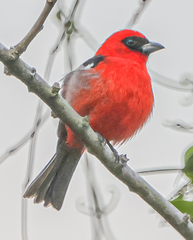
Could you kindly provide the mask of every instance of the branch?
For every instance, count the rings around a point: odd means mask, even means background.
[[[13,154],[20,150],[28,141],[32,138],[36,131],[38,131],[46,121],[50,115],[50,111],[48,112],[46,112],[44,116],[41,119],[38,125],[38,126],[33,127],[32,130],[29,131],[18,143],[13,146],[8,150],[1,156],[0,157],[0,165],[9,157]]]
[[[180,81],[176,81],[167,77],[163,76],[156,72],[150,69],[150,73],[153,81],[165,87],[169,88],[173,90],[184,92],[188,92],[192,93],[193,89],[193,82],[190,80],[186,78],[187,79],[183,79]]]
[[[129,28],[129,29],[133,27],[139,20],[143,13],[147,7],[147,6],[150,2],[150,0],[141,0],[141,2],[138,8],[134,14],[129,22],[125,27],[125,28]]]
[[[154,169],[138,170],[137,173],[140,174],[148,174],[146,175],[152,174],[167,173],[171,173],[180,172],[184,169],[177,167],[172,167],[168,168],[164,168],[156,169],[154,167]]]
[[[7,74],[13,75],[22,81],[27,86],[29,91],[34,93],[40,97],[53,111],[62,121],[70,127],[83,142],[86,146],[89,152],[96,156],[106,167],[108,170],[128,186],[131,191],[137,193],[142,198],[170,223],[185,239],[189,240],[193,239],[193,224],[188,220],[186,215],[183,214],[177,209],[151,186],[138,174],[131,169],[127,164],[127,160],[125,156],[122,156],[121,160],[118,164],[113,153],[105,143],[101,143],[99,135],[93,131],[93,130],[89,125],[86,117],[82,117],[75,112],[69,104],[46,82],[37,74],[35,69],[26,64],[24,61],[19,58],[14,61],[8,49],[6,49],[0,42],[0,59],[6,66]]]
[[[180,132],[183,132],[192,134],[193,132],[193,126],[187,123],[182,121],[183,120],[176,120],[174,121],[166,120],[161,124],[165,127],[167,127]]]
[[[25,37],[16,45],[10,49],[11,53],[17,58],[19,56],[24,52],[25,52],[28,46],[38,33],[43,29],[43,25],[50,12],[55,4],[57,0],[46,0],[46,3],[43,10],[42,11],[39,17],[35,23]]]
[[[109,189],[111,191],[109,191],[112,195],[111,199],[108,204],[105,204],[103,200],[102,195],[99,189],[98,190],[98,185],[94,175],[95,170],[94,172],[93,160],[89,161],[88,157],[88,153],[84,155],[85,160],[84,158],[85,167],[84,165],[85,175],[87,184],[87,188],[88,206],[85,202],[79,201],[77,203],[77,208],[80,212],[89,216],[91,221],[93,239],[97,240],[98,239],[108,239],[115,240],[115,236],[114,238],[111,228],[109,227],[108,216],[112,210],[114,210],[118,203],[119,199],[119,191],[114,186]]]

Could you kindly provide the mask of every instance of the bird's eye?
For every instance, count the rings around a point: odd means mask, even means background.
[[[132,39],[128,39],[127,42],[128,47],[129,46],[133,46],[134,45],[136,41],[135,41]]]

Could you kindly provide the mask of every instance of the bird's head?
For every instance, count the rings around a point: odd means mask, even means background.
[[[97,51],[96,55],[100,54],[105,56],[105,55],[109,56],[127,58],[132,56],[130,55],[134,55],[142,57],[145,60],[147,60],[147,57],[152,53],[156,51],[160,50],[164,48],[164,46],[158,43],[154,42],[150,42],[144,35],[139,32],[131,30],[122,30],[115,33],[108,38]]]

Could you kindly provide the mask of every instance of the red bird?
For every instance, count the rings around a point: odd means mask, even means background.
[[[66,76],[60,93],[81,116],[88,116],[90,126],[97,132],[101,134],[104,138],[113,143],[122,143],[131,137],[141,128],[148,118],[152,111],[153,103],[153,96],[150,77],[147,71],[146,64],[149,54],[165,47],[160,44],[148,41],[146,37],[137,31],[129,30],[121,30],[110,36],[97,51],[94,57],[86,61],[77,69]],[[24,195],[25,198],[34,197],[34,202],[37,203],[44,201],[44,206],[51,205],[58,210],[60,210],[71,178],[81,156],[85,150],[85,146],[78,137],[74,134],[70,128],[60,121],[59,125],[58,134],[59,139],[56,152],[52,159],[29,186]]]

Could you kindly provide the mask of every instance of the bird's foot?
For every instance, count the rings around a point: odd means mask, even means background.
[[[103,137],[100,133],[96,132],[98,134],[100,142],[105,145],[106,144],[107,144],[113,153],[115,157],[115,162],[118,163],[119,163],[119,155],[117,151],[108,140]]]
[[[110,149],[113,153],[115,157],[115,163],[117,163],[126,164],[129,159],[125,156],[127,155],[119,155],[118,152],[108,140],[103,137],[100,133],[96,132],[98,134],[100,142],[105,145],[106,143]]]
[[[113,153],[115,157],[115,163],[119,163],[120,161],[120,157],[117,150],[116,150],[108,140],[106,140],[106,143],[109,147]]]

